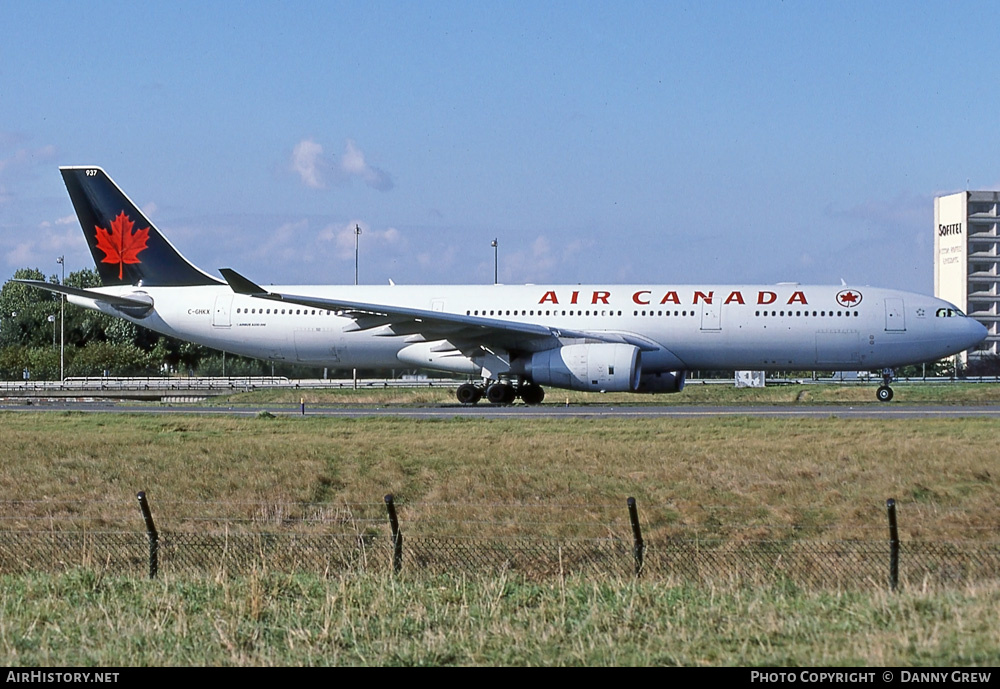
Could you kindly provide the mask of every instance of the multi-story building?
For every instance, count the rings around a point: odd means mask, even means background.
[[[988,328],[987,340],[977,350],[968,352],[969,357],[1000,354],[1000,232],[1000,191],[966,191],[934,198],[934,285],[935,295],[956,305]]]

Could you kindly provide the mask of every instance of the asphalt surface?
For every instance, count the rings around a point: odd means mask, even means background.
[[[735,416],[747,416],[767,418],[898,418],[964,418],[973,417],[1000,418],[1000,406],[953,406],[886,404],[874,403],[856,406],[812,405],[762,406],[634,406],[546,404],[530,407],[524,405],[500,406],[483,405],[465,406],[454,404],[416,407],[408,406],[377,406],[318,405],[305,407],[305,416],[358,418],[375,416],[388,417],[443,419],[458,417],[495,419],[504,418],[567,418],[590,417],[623,418],[693,418]],[[0,404],[0,410],[30,412],[55,412],[173,414],[255,416],[264,411],[279,416],[303,416],[300,405],[268,404],[253,406],[213,406],[197,404],[140,404],[97,401],[38,400],[31,403],[10,400]]]

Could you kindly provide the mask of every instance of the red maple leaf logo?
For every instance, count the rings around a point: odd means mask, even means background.
[[[122,279],[124,264],[137,264],[142,262],[138,259],[138,254],[147,248],[149,228],[141,229],[133,231],[134,224],[123,211],[112,222],[110,231],[95,225],[97,247],[107,255],[101,262],[119,265],[119,279]]]
[[[836,301],[842,306],[848,307],[851,306],[855,306],[860,303],[862,298],[861,293],[855,290],[843,290],[837,294]]]

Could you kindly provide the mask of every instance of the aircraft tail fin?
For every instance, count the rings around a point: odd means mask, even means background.
[[[217,284],[224,284],[195,266],[184,258],[101,168],[90,166],[86,167],[61,167],[60,171],[104,285],[182,286]]]

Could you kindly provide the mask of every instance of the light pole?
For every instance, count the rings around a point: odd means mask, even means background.
[[[355,285],[358,285],[358,268],[359,246],[359,239],[362,232],[359,226],[356,223],[355,234],[356,238],[355,265]]]
[[[49,315],[47,318],[48,322],[52,323],[53,337],[53,348],[55,348],[55,323],[56,319],[55,315]]]
[[[494,238],[491,243],[492,248],[494,248],[494,264],[495,269],[494,274],[494,284],[498,284],[498,239]]]
[[[356,224],[355,231],[356,242],[355,261],[355,285],[358,286],[358,268],[359,246],[359,240],[361,233],[360,225]],[[357,370],[355,367],[352,372],[353,374],[353,388],[357,391]]]
[[[64,372],[64,314],[65,294],[60,293],[60,379],[61,383],[65,379]],[[55,260],[60,265],[62,270],[61,285],[65,286],[65,258],[63,254]]]

